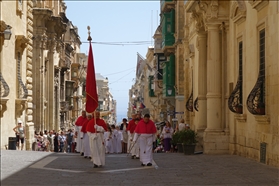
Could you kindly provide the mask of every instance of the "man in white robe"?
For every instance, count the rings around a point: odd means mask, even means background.
[[[88,122],[92,119],[92,114],[87,114],[87,121],[83,123],[83,125],[81,131],[81,136],[83,144],[83,146],[84,158],[88,158],[87,157],[91,158],[91,152],[89,142],[90,142],[89,137],[89,136],[86,129],[87,127]]]
[[[91,144],[91,151],[94,168],[97,168],[105,165],[105,149],[104,132],[107,131],[107,125],[103,119],[100,119],[100,112],[96,112],[96,119],[94,119],[94,118],[89,121],[87,125],[87,132],[89,133]]]
[[[75,132],[76,138],[76,152],[81,153],[81,155],[83,155],[82,150],[82,146],[81,131],[82,126],[85,121],[87,121],[86,112],[87,111],[82,111],[82,116],[79,117],[75,123],[75,128],[76,134]]]
[[[150,121],[150,116],[149,114],[145,114],[143,120],[140,120],[136,127],[135,131],[135,135],[133,141],[135,143],[137,139],[140,147],[140,161],[143,163],[140,165],[144,166],[146,165],[148,166],[152,166],[153,156],[153,142],[155,141],[156,137],[156,128],[154,123],[151,119]]]

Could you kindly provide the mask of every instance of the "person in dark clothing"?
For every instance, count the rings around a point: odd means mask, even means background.
[[[54,152],[59,152],[59,146],[58,133],[55,133],[54,140]]]

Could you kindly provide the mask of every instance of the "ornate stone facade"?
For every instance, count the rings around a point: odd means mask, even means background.
[[[74,95],[77,90],[73,88],[73,82],[71,79],[71,64],[76,63],[77,55],[81,44],[77,29],[66,17],[66,6],[63,0],[58,1],[50,0],[45,1],[39,0],[36,1],[29,0],[25,1],[0,1],[1,20],[0,21],[0,63],[1,71],[0,75],[1,89],[1,149],[8,145],[8,137],[16,136],[12,130],[16,125],[18,120],[22,120],[26,129],[26,149],[30,150],[34,137],[34,131],[67,129],[73,126],[74,119],[81,113],[73,113],[73,99]],[[12,29],[12,35],[10,40],[5,40],[2,33],[9,25]]]

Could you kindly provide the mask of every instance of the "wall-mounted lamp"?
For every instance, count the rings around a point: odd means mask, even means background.
[[[167,92],[170,97],[172,94],[172,88],[170,87],[168,87]]]
[[[12,27],[8,25],[7,24],[6,30],[5,28],[4,32],[0,32],[0,33],[4,35],[4,39],[6,40],[10,40],[12,34],[11,29]]]

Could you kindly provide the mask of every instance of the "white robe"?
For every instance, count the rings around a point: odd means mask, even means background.
[[[102,165],[103,167],[105,164],[105,150],[104,133],[105,131],[103,127],[96,125],[95,124],[96,128],[96,132],[97,131],[101,133],[91,133],[90,138],[91,136],[92,146],[92,150],[91,148],[93,164],[100,166]]]
[[[132,153],[130,154],[133,156],[139,157],[139,146],[138,139],[135,139],[135,143],[134,144],[132,143],[135,133],[132,133],[128,132],[128,137],[129,135],[128,142],[128,153]],[[130,149],[130,152],[129,151]]]
[[[108,131],[104,133],[105,146],[106,152],[107,153],[113,153],[112,144],[112,134]]]
[[[113,153],[117,153],[117,139],[118,133],[116,129],[113,129],[112,132],[112,145]]]
[[[155,138],[155,135],[153,134],[139,134],[135,133],[133,141],[134,141],[138,138],[139,145],[140,151],[140,161],[144,164],[152,163],[153,159],[153,142]],[[137,136],[140,135],[139,137]]]
[[[83,141],[83,147],[82,145],[83,149],[82,152],[84,152],[84,156],[91,157],[91,153],[90,146],[89,135],[86,133],[81,132],[81,137],[83,138],[82,143]]]
[[[122,151],[122,146],[123,136],[121,131],[117,130],[115,131],[117,131],[116,136],[116,153],[121,153]]]
[[[75,129],[76,133],[77,131],[76,146],[76,151],[78,152],[82,152],[82,143],[81,134],[81,130],[82,126],[76,126]]]

